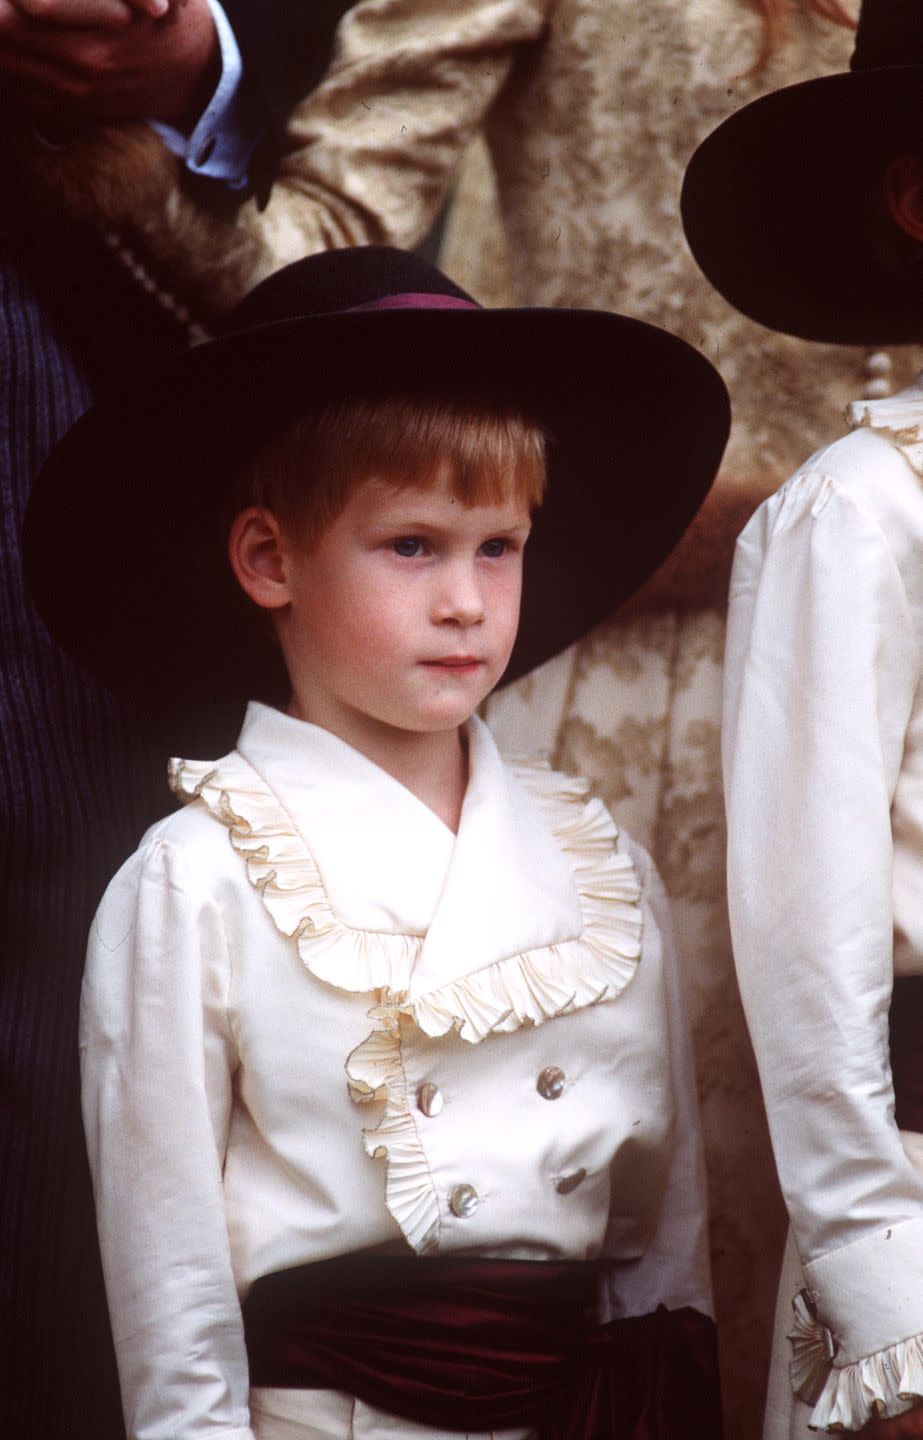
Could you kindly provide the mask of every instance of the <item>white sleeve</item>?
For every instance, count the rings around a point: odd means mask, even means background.
[[[673,933],[668,900],[659,875],[648,854],[633,843],[630,851],[637,867],[644,898],[644,947],[641,964],[656,963],[660,972],[670,1052],[664,1058],[670,1070],[673,1111],[670,1156],[657,1220],[650,1242],[639,1260],[613,1264],[607,1271],[601,1319],[650,1313],[661,1304],[672,1310],[690,1307],[713,1318],[713,1310],[708,1233],[708,1202],[694,1057],[683,981]]]
[[[223,1202],[222,1166],[229,1124],[234,1047],[227,1019],[228,955],[220,917],[212,900],[186,890],[177,856],[169,844],[154,837],[129,860],[108,888],[92,926],[82,1000],[80,1033],[84,1120],[95,1195],[101,1252],[129,1440],[250,1440],[247,1365]]]
[[[888,1014],[893,972],[892,841],[890,811],[919,674],[919,656],[904,584],[884,530],[835,478],[814,468],[801,473],[757,514],[739,541],[732,582],[726,662],[724,748],[730,919],[741,992],[760,1071],[778,1169],[812,1300],[837,1349],[811,1422],[856,1428],[867,1420],[876,1388],[889,1411],[906,1408],[896,1390],[908,1383],[902,1341],[923,1335],[923,1183],[906,1158],[896,1126],[888,1053]]]

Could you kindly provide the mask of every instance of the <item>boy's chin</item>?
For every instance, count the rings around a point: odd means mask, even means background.
[[[382,719],[396,728],[420,734],[435,734],[456,730],[465,725],[476,712],[489,692],[479,687],[468,695],[445,696],[393,710],[389,716],[382,715]]]
[[[429,711],[413,716],[404,717],[399,725],[394,727],[422,735],[434,735],[447,732],[453,732],[464,726],[476,712],[481,701],[473,705],[446,707],[436,712]]]

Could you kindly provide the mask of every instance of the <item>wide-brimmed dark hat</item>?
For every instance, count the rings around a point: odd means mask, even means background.
[[[887,162],[904,152],[923,154],[923,4],[918,0],[864,0],[850,71],[790,86],[756,100],[728,118],[698,147],[687,169],[682,192],[682,216],[690,248],[707,277],[738,310],[769,327],[807,339],[860,344],[888,344],[923,341],[923,264],[915,264],[913,248],[886,212],[882,179]]]
[[[730,423],[724,382],[700,353],[665,331],[623,316],[586,310],[484,310],[419,256],[382,247],[364,247],[310,257],[280,271],[257,287],[235,312],[229,330],[88,412],[66,436],[38,478],[26,516],[24,543],[28,582],[39,609],[58,642],[114,689],[133,698],[173,697],[189,703],[284,694],[281,660],[260,614],[239,590],[226,557],[227,508],[241,464],[282,422],[330,401],[355,396],[449,397],[522,413],[542,424],[550,436],[550,484],[527,549],[522,624],[506,679],[517,677],[564,648],[630,594],[670,552],[702,502],[720,462]]]

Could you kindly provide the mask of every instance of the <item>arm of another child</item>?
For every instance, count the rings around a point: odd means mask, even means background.
[[[181,854],[168,842],[152,834],[112,881],[92,926],[82,1000],[80,1032],[84,1119],[95,1196],[100,1244],[128,1436],[156,1440],[207,1435],[210,1440],[252,1440],[248,1410],[248,1373],[224,1207],[222,1173],[231,1106],[231,1077],[237,1060],[225,1006],[230,976],[228,951],[218,907],[199,883],[190,883]]]
[[[741,991],[760,1072],[777,1165],[813,1305],[828,1334],[815,1339],[836,1349],[836,1360],[802,1396],[814,1404],[813,1425],[859,1430],[880,1400],[892,1414],[901,1409],[904,1348],[923,1335],[923,1180],[906,1157],[896,1125],[888,1052],[888,1014],[893,978],[895,866],[891,813],[920,675],[918,646],[897,550],[911,543],[920,483],[893,446],[867,431],[856,431],[795,477],[752,521],[739,542],[732,585],[726,663],[724,748],[730,917]]]

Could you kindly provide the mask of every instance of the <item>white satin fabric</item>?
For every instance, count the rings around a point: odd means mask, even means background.
[[[601,1316],[642,1313],[661,1303],[710,1311],[704,1183],[691,1056],[664,894],[645,854],[613,834],[606,813],[556,796],[570,783],[546,773],[534,794],[503,765],[485,725],[469,723],[470,779],[457,837],[396,781],[330,733],[253,704],[235,753],[212,766],[189,766],[202,797],[154,827],[109,887],[91,931],[81,1021],[84,1109],[103,1260],[130,1440],[375,1439],[425,1433],[330,1392],[254,1391],[252,1416],[238,1302],[257,1275],[369,1247],[447,1251],[522,1257],[613,1257]],[[484,1037],[423,1032],[443,1012],[425,1008],[427,993],[455,994],[521,959],[536,993],[552,995],[559,960],[583,956],[590,999],[609,993],[597,978],[602,906],[610,915],[610,940],[643,930],[640,959],[614,996],[533,1025],[496,1015]],[[391,1032],[376,1028],[397,1015],[395,994],[356,989],[378,946],[382,960],[407,952],[427,968],[407,986],[390,1099],[357,1105],[347,1090],[347,1069]],[[609,858],[636,879],[634,902],[588,893]],[[424,1081],[438,1085],[445,1104],[438,1115],[425,1116],[416,1098]],[[551,1065],[565,1072],[564,1094],[543,1099],[536,1080]],[[459,1184],[477,1189],[474,1213],[455,1214],[451,1199]],[[221,776],[252,776],[249,792],[222,789]],[[242,819],[259,801],[265,831],[257,835]],[[421,1206],[435,1216],[426,1233],[414,1227]],[[575,815],[559,835],[547,816]],[[292,904],[309,924],[283,920]]]
[[[778,1166],[808,1289],[837,1350],[808,1406],[795,1406],[790,1434],[803,1435],[807,1418],[820,1429],[862,1426],[874,1405],[897,1414],[923,1381],[915,1350],[923,1330],[923,1178],[908,1157],[894,1122],[887,1025],[893,974],[923,972],[923,490],[918,469],[923,417],[923,389],[918,385],[888,400],[853,406],[853,433],[818,453],[759,510],[739,540],[733,574],[726,659],[724,748],[731,925],[741,990],[760,1070]],[[773,1437],[789,1432],[777,1373],[771,1383]],[[792,1329],[792,1278],[787,1279],[782,1324]]]

